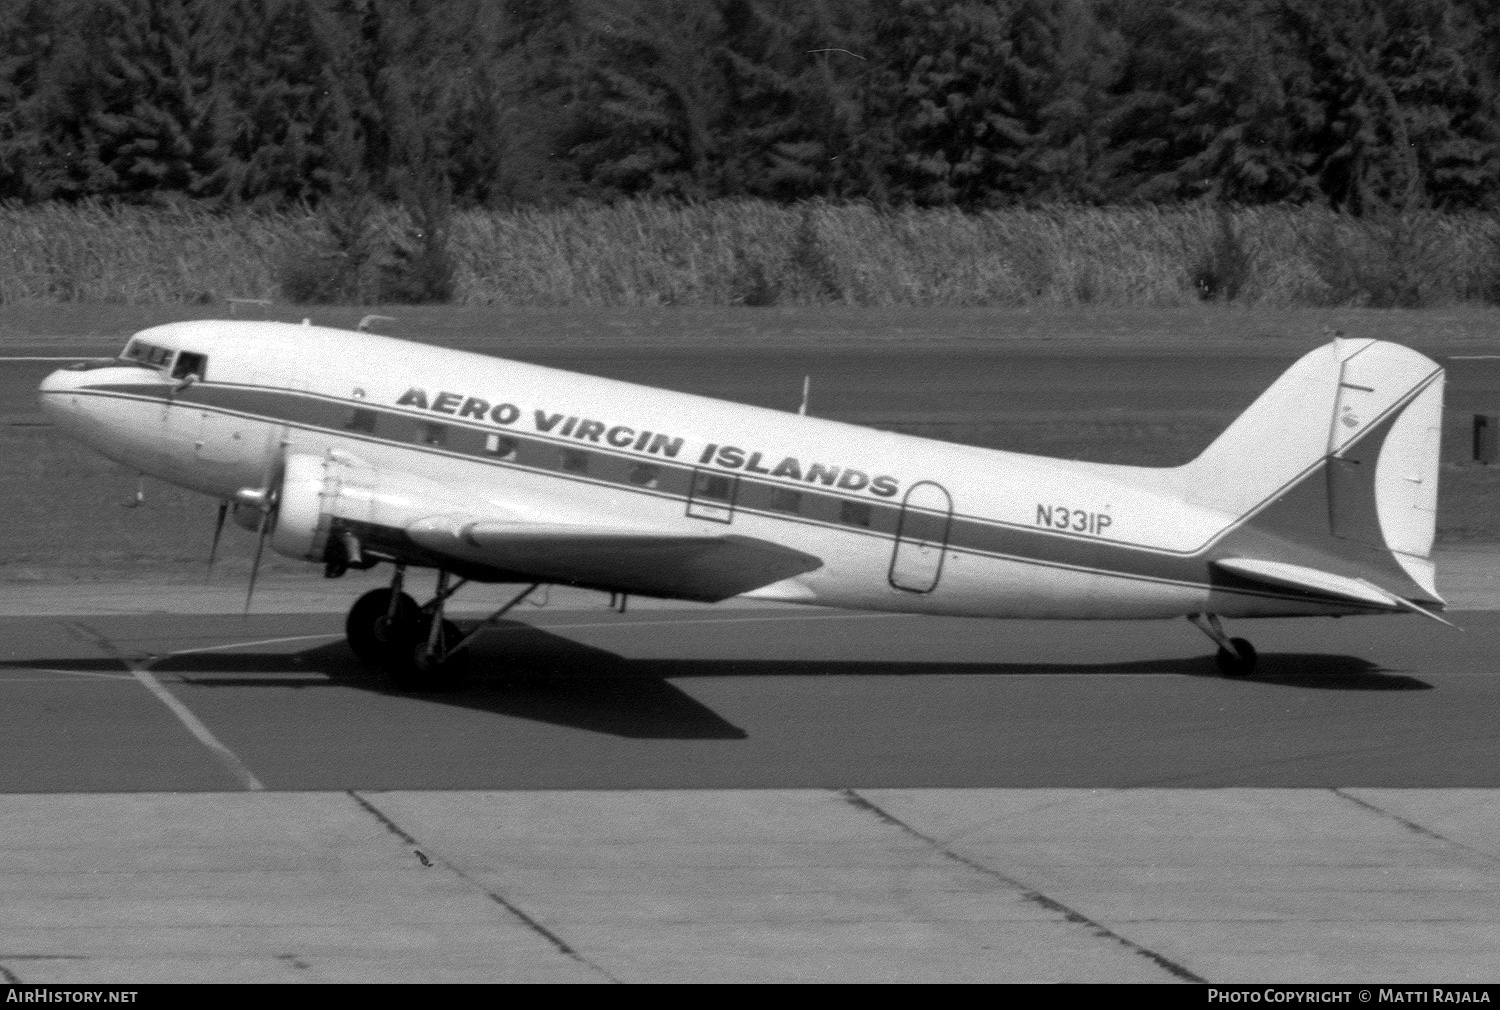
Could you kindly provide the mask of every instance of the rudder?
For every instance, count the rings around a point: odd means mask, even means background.
[[[1179,470],[1182,494],[1190,500],[1238,518],[1268,507],[1306,479],[1326,481],[1327,535],[1343,542],[1391,551],[1397,564],[1424,590],[1435,594],[1430,557],[1435,528],[1444,369],[1422,354],[1397,344],[1365,339],[1339,339],[1311,351],[1296,362],[1196,459]]]

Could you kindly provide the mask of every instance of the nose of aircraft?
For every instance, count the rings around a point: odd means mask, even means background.
[[[38,388],[38,397],[43,412],[56,420],[73,412],[76,407],[77,397],[71,394],[85,382],[85,373],[76,370],[58,369],[45,377]]]
[[[89,372],[65,368],[52,372],[43,379],[38,389],[38,396],[41,412],[57,427],[76,437],[83,437],[86,433],[86,404],[80,402],[85,398],[77,392],[90,381]]]

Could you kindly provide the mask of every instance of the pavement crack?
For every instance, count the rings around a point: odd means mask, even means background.
[[[413,850],[425,866],[437,865],[447,870],[481,892],[528,928],[546,940],[562,954],[615,983],[621,982],[603,967],[590,960],[565,940],[513,902],[483,884],[433,850],[433,846],[425,844],[419,849],[417,839],[366,798],[354,790],[346,790],[347,794],[390,832]]]
[[[1329,791],[1338,797],[1385,818],[1393,821],[1414,833],[1480,856],[1490,863],[1499,861],[1493,854],[1450,838],[1409,819],[1396,814],[1368,801],[1347,793],[1341,788],[1335,787]]]
[[[347,790],[346,793],[359,805],[370,814],[390,832],[406,844],[414,847],[418,844],[416,839],[402,828],[371,802],[354,790]]]
[[[944,858],[1004,884],[1020,892],[1023,899],[1059,915],[1069,922],[1088,928],[1099,937],[1112,940],[1134,953],[1154,963],[1170,974],[1184,981],[1206,984],[1208,980],[1166,957],[1129,939],[1090,917],[1006,874],[955,851],[936,839],[918,830],[851,789],[845,788],[838,792],[851,806],[868,813],[927,845]]]

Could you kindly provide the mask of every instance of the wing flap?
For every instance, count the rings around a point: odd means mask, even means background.
[[[414,522],[406,532],[426,548],[525,578],[649,596],[712,602],[738,595],[822,567],[822,559],[769,541],[744,536],[667,534],[651,530],[565,524],[504,521],[474,521],[466,518],[434,517]]]

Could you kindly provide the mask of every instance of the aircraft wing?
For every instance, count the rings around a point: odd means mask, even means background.
[[[738,535],[685,535],[607,526],[519,521],[474,520],[466,517],[432,517],[412,523],[406,530],[413,540],[430,550],[528,579],[659,597],[712,602],[732,597],[822,567],[822,559],[766,540]]]
[[[1211,565],[1235,575],[1278,588],[1287,588],[1324,595],[1347,601],[1394,610],[1409,610],[1445,623],[1449,623],[1430,611],[1411,602],[1364,579],[1354,578],[1295,564],[1247,558],[1226,558],[1213,561]]]

